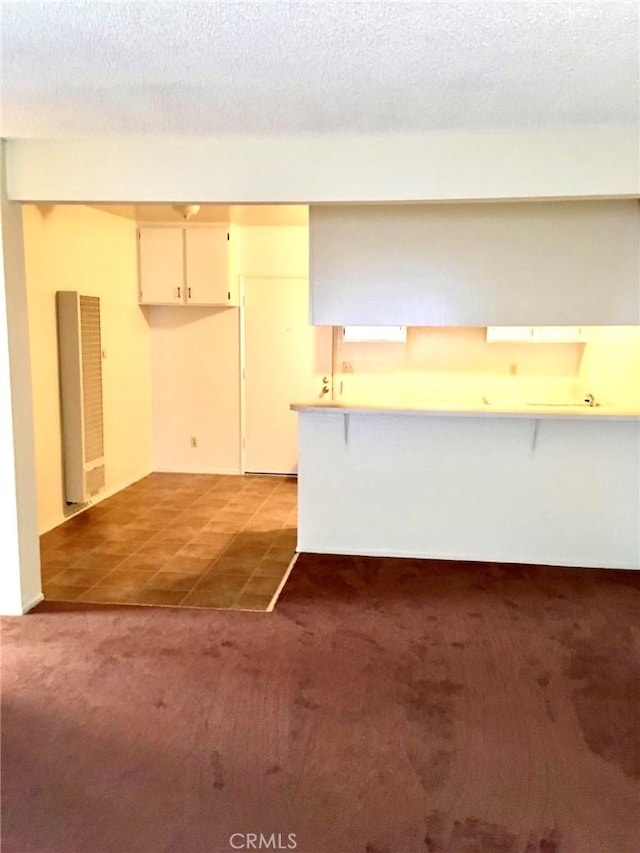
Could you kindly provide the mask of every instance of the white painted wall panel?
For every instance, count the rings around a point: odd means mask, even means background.
[[[38,516],[32,399],[31,394],[31,366],[25,280],[22,215],[19,205],[9,202],[5,193],[4,144],[0,140],[0,472],[0,510],[2,521],[2,565],[0,573],[0,615],[20,615],[42,599],[40,575],[40,558],[37,534]]]
[[[310,253],[313,323],[322,325],[395,324],[438,326],[634,324],[640,322],[640,211],[636,200],[432,205],[311,206],[310,214]]]
[[[143,136],[50,140],[12,139],[8,144],[8,189],[10,198],[23,201],[179,202],[190,201],[225,203],[276,202],[280,203],[394,201],[621,196],[640,195],[639,137],[636,125],[567,127],[541,130],[443,131],[420,134],[357,134],[261,137],[235,136],[204,138]]]
[[[209,309],[192,306],[156,307],[147,309],[152,342],[153,470],[209,472],[228,474],[241,473],[240,350],[240,309]],[[308,228],[301,226],[240,226],[233,229],[231,243],[233,250],[232,264],[237,276],[308,276]],[[191,436],[197,438],[197,449],[190,446]]]
[[[100,298],[102,346],[106,356],[102,363],[104,420],[105,486],[100,498],[122,489],[151,471],[151,391],[150,336],[147,321],[137,299],[137,271],[135,225],[132,221],[84,206],[28,206],[23,207],[26,277],[31,343],[32,380],[38,491],[38,518],[41,533],[63,522],[70,512],[77,510],[65,505],[63,481],[55,294],[57,290],[73,290]]]
[[[300,413],[299,516],[298,550],[308,552],[413,557],[636,569],[640,566],[640,427],[637,421],[540,419],[536,447],[532,449],[532,420],[490,417],[350,415],[346,438],[343,414]]]
[[[148,309],[152,352],[152,457],[154,470],[188,472],[234,474],[240,473],[240,437],[239,308],[219,309],[183,306],[179,307],[152,307]],[[196,437],[197,447],[191,447],[190,440]]]

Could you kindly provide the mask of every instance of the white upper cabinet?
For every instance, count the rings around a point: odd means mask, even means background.
[[[227,225],[185,229],[186,294],[188,303],[196,305],[231,305],[229,246],[229,231]]]
[[[139,227],[138,233],[139,302],[143,304],[182,304],[184,300],[184,280],[183,237],[182,228]]]
[[[487,342],[518,342],[541,343],[578,343],[586,341],[581,326],[538,326],[534,327],[520,326],[488,326],[486,336]]]
[[[579,343],[584,341],[583,329],[579,326],[544,326],[542,327],[534,327],[532,330],[532,341],[535,343]]]
[[[576,326],[637,324],[640,310],[639,206],[636,200],[559,201],[434,204],[311,205],[310,212],[310,267],[312,323],[319,325],[498,326]]]
[[[488,326],[486,333],[486,338],[487,342],[531,342],[532,338],[533,328],[525,326]]]
[[[138,231],[139,285],[139,300],[141,304],[212,306],[238,306],[238,289],[231,276],[229,227],[225,224],[213,225],[140,226]]]

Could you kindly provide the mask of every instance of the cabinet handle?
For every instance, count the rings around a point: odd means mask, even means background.
[[[192,288],[188,287],[188,298],[191,299],[191,289]]]
[[[179,287],[177,287],[177,297],[180,298],[181,296],[181,288]]]

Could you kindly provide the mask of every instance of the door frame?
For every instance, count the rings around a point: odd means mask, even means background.
[[[246,323],[245,282],[247,278],[252,276],[238,275],[239,299],[239,351],[240,411],[239,427],[240,431],[240,474],[245,476],[246,472],[246,360],[245,355]]]

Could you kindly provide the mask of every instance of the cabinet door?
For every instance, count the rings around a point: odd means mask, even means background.
[[[486,338],[487,342],[528,342],[532,340],[533,332],[532,327],[524,326],[487,326]]]
[[[532,333],[532,338],[533,342],[542,343],[573,343],[582,341],[582,329],[578,326],[544,326],[540,327],[534,327]]]
[[[187,298],[188,304],[203,305],[231,305],[229,277],[229,232],[227,226],[212,227],[185,228],[186,276]]]
[[[139,302],[145,304],[184,304],[184,268],[183,229],[176,228],[140,227],[138,231],[139,287]]]

